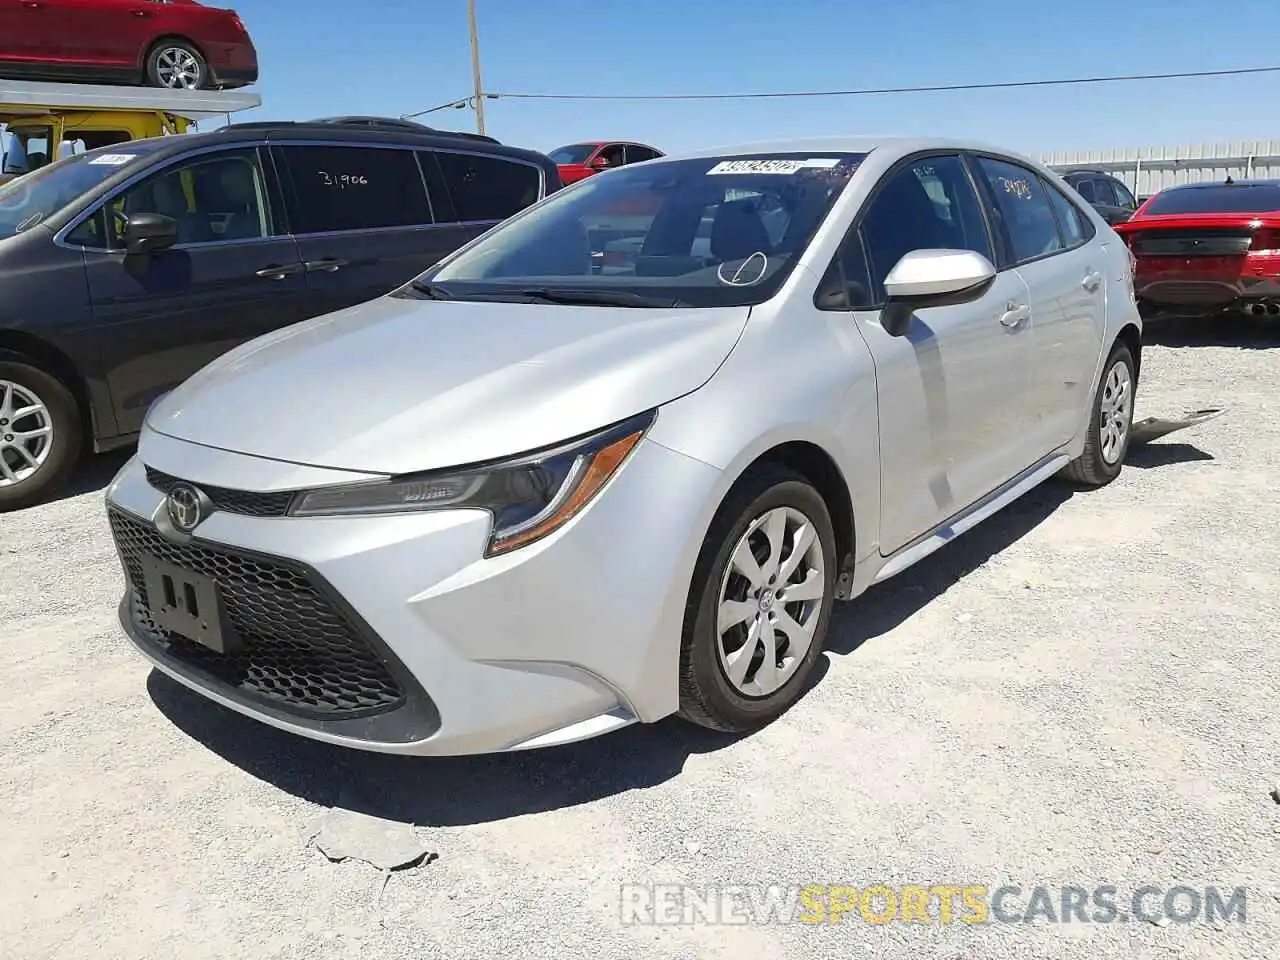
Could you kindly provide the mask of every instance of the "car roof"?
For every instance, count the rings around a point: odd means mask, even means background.
[[[1175,185],[1165,188],[1161,192],[1214,188],[1222,188],[1256,186],[1269,186],[1276,187],[1280,186],[1280,179],[1241,179],[1228,182],[1222,180],[1202,181]]]
[[[650,163],[687,158],[747,155],[770,153],[805,152],[866,153],[881,151],[895,155],[906,155],[927,150],[959,150],[997,154],[1039,166],[1035,161],[1015,151],[978,140],[915,137],[894,135],[848,135],[801,138],[778,139],[731,144],[678,154],[671,154]]]
[[[157,138],[163,145],[150,149],[154,156],[170,156],[221,143],[257,139],[269,142],[283,140],[308,141],[338,141],[343,143],[396,144],[448,150],[482,150],[486,153],[526,160],[542,166],[552,163],[540,152],[504,144],[475,134],[439,130],[425,127],[418,129],[389,124],[377,126],[361,122],[367,118],[342,118],[337,120],[258,122],[228,125],[212,131]],[[114,145],[123,153],[133,144],[144,140]]]

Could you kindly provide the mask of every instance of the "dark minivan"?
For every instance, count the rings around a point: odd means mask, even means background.
[[[263,333],[384,295],[502,220],[562,187],[556,166],[548,157],[481,136],[332,121],[238,124],[207,133],[129,142],[73,156],[0,187],[0,511],[35,503],[60,482],[87,443],[100,452],[132,442],[151,403],[226,350]]]

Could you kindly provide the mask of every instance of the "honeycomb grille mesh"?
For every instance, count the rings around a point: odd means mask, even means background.
[[[334,719],[384,712],[404,703],[404,692],[380,655],[343,614],[323,596],[306,572],[294,566],[199,545],[170,543],[147,524],[112,510],[109,516],[112,533],[129,578],[132,618],[145,643],[210,680],[234,688],[244,695],[295,712]],[[151,616],[142,559],[146,554],[217,581],[230,622],[243,639],[243,646],[234,653],[221,654],[157,626]]]
[[[263,493],[208,486],[200,483],[199,488],[209,499],[215,509],[228,513],[259,517],[285,516],[294,494],[290,492]],[[148,484],[166,495],[174,485],[182,481],[178,478],[148,466],[145,470]]]

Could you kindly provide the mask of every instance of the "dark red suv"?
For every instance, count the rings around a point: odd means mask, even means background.
[[[257,53],[244,25],[234,11],[202,5],[194,0],[0,0],[0,76],[12,79],[65,80],[148,85],[173,89],[235,88],[258,80]]]

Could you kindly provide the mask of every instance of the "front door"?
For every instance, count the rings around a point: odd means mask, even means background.
[[[436,223],[417,155],[411,149],[369,146],[289,145],[273,148],[277,165],[289,183],[289,215],[307,273],[309,309],[316,314],[332,312],[385,295],[412,279],[473,235],[449,223]],[[422,163],[432,162],[429,154],[422,154]]]
[[[855,309],[856,324],[874,359],[877,382],[881,470],[881,552],[888,556],[958,514],[1012,478],[1028,465],[1019,432],[1022,406],[1031,387],[1027,287],[1014,270],[999,271],[991,288],[973,303],[919,309],[905,337],[890,336],[879,324],[884,278],[903,255],[915,249],[969,249],[994,260],[992,240],[974,187],[959,155],[941,155],[911,161],[885,176],[841,253],[851,290],[866,290],[865,309]]]
[[[277,232],[271,198],[256,148],[243,148],[201,155],[173,164],[110,199],[99,217],[118,226],[122,217],[137,212],[161,213],[179,222],[178,242],[171,249],[148,256],[125,255],[115,226],[101,229],[110,239],[108,246],[86,246],[86,268],[96,324],[102,335],[104,369],[122,435],[140,430],[148,406],[206,364],[242,342],[307,317],[306,281],[295,240]]]
[[[1024,166],[980,156],[975,163],[988,190],[994,220],[1004,226],[1009,258],[1029,287],[1034,374],[1030,399],[1024,411],[1024,432],[1033,445],[1027,456],[1046,456],[1069,442],[1080,431],[1092,398],[1092,376],[1100,353],[1105,323],[1105,247],[1091,242],[1092,230],[1071,201],[1054,186]]]

